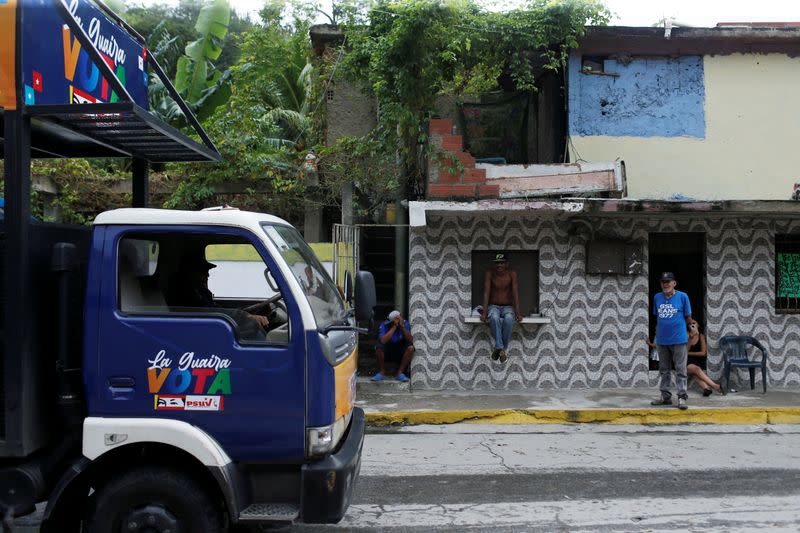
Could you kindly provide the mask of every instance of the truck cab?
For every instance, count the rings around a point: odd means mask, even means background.
[[[354,406],[358,321],[369,321],[375,302],[374,279],[365,271],[337,286],[296,229],[280,218],[223,207],[193,212],[147,209],[149,165],[156,163],[220,162],[221,155],[137,33],[101,1],[39,2],[0,3],[0,124],[4,179],[0,250],[0,513],[5,523],[35,510],[36,503],[47,502],[40,532],[222,532],[231,524],[300,521],[315,523],[336,522],[345,514],[358,473],[364,434],[364,413]],[[130,158],[132,208],[101,212],[90,227],[43,222],[31,216],[30,158],[119,157]],[[150,71],[160,78],[202,143],[161,121],[146,109]],[[121,50],[113,69],[80,23],[87,20]],[[90,76],[70,76],[76,63]]]
[[[364,426],[362,411],[354,408],[357,332],[337,286],[295,228],[277,217],[228,209],[194,212],[141,209],[124,209],[100,214],[93,225],[84,313],[88,333],[84,339],[83,360],[87,413],[83,426],[83,455],[90,460],[130,461],[130,453],[142,454],[142,446],[185,451],[204,443],[203,448],[189,453],[215,476],[237,479],[231,501],[242,519],[273,518],[259,509],[278,504],[283,516],[315,521],[338,521],[347,505],[357,471]],[[273,472],[285,480],[266,489],[258,482]],[[339,464],[317,472],[313,462],[326,457]],[[324,489],[314,483],[325,485],[327,503],[323,509],[314,493]],[[187,296],[186,286],[206,294],[207,298]],[[225,298],[215,296],[207,287],[225,289]]]
[[[340,290],[295,227],[274,216],[223,208],[195,212],[130,208],[101,213],[93,224],[85,262],[85,294],[82,312],[82,381],[85,411],[80,430],[80,453],[60,458],[65,465],[56,485],[40,492],[49,499],[43,531],[100,531],[153,531],[220,531],[231,522],[337,522],[345,514],[358,473],[365,426],[363,411],[354,405],[358,332],[353,311],[349,311]],[[374,283],[367,273],[358,275],[355,289],[369,309],[374,305]],[[5,468],[5,483],[20,476],[19,469]]]

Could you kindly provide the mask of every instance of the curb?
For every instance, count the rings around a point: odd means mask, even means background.
[[[713,424],[738,425],[757,424],[800,424],[800,407],[726,408],[693,408],[683,411],[674,408],[638,409],[513,409],[424,411],[366,412],[366,423],[371,426],[384,426],[468,423],[521,425],[526,424],[573,424],[580,423],[648,425]]]

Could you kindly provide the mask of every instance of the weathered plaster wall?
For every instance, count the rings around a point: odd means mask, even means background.
[[[410,231],[410,315],[417,351],[411,367],[413,388],[453,389],[597,388],[655,386],[657,373],[648,371],[645,340],[648,334],[649,302],[647,274],[632,276],[586,275],[585,270],[585,248],[580,238],[568,235],[569,222],[560,219],[503,213],[491,215],[466,214],[447,216],[427,214],[428,225]],[[642,242],[646,259],[648,232],[705,232],[707,241],[707,333],[710,345],[709,372],[713,378],[721,373],[721,356],[717,348],[720,337],[727,334],[753,334],[770,348],[769,371],[770,387],[800,386],[800,316],[774,314],[774,234],[800,230],[800,222],[768,221],[762,219],[700,218],[679,220],[595,218],[588,221],[597,233]],[[482,324],[466,324],[462,318],[470,311],[471,253],[473,249],[515,249],[538,250],[540,259],[540,308],[551,324],[517,326],[510,345],[510,357],[505,366],[491,362],[489,328]]]
[[[616,136],[609,134],[582,135],[577,129],[571,130],[571,159],[593,161],[625,160],[629,198],[667,199],[678,195],[699,199],[790,199],[795,181],[800,183],[800,174],[791,156],[796,150],[796,143],[800,135],[800,102],[795,93],[800,84],[800,59],[778,54],[760,55],[737,54],[722,56],[704,56],[703,63],[705,86],[705,137]],[[574,90],[579,90],[584,78],[597,77],[577,74],[570,78],[570,99]],[[627,92],[631,105],[646,95]],[[614,81],[605,90],[614,95]],[[594,99],[598,100],[604,96],[599,90]]]
[[[326,95],[327,128],[326,137],[326,145],[333,145],[337,139],[347,135],[356,136],[361,136],[370,132],[376,126],[376,111],[375,100],[367,95],[357,87],[345,81],[340,81],[330,87],[330,95]]]
[[[581,56],[572,55],[569,64],[569,133],[575,136],[592,136],[596,135],[646,137],[667,137],[686,136],[702,138],[705,132],[703,66],[702,57],[694,56],[675,58],[635,58],[627,65],[610,59],[606,60],[603,74],[581,74]]]

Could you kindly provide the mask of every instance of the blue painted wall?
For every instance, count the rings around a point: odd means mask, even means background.
[[[580,73],[581,55],[572,55],[569,64],[569,134],[575,136],[602,136],[669,137],[684,136],[705,138],[704,99],[705,95],[703,61],[702,56],[687,56],[674,59],[666,58],[645,58],[635,59],[626,66],[610,58],[604,62],[604,71],[618,76],[584,74]]]

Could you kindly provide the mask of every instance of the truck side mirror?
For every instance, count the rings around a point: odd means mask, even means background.
[[[376,294],[374,278],[371,272],[363,271],[358,271],[356,275],[355,286],[355,307],[356,321],[363,322],[371,320],[376,302]]]

